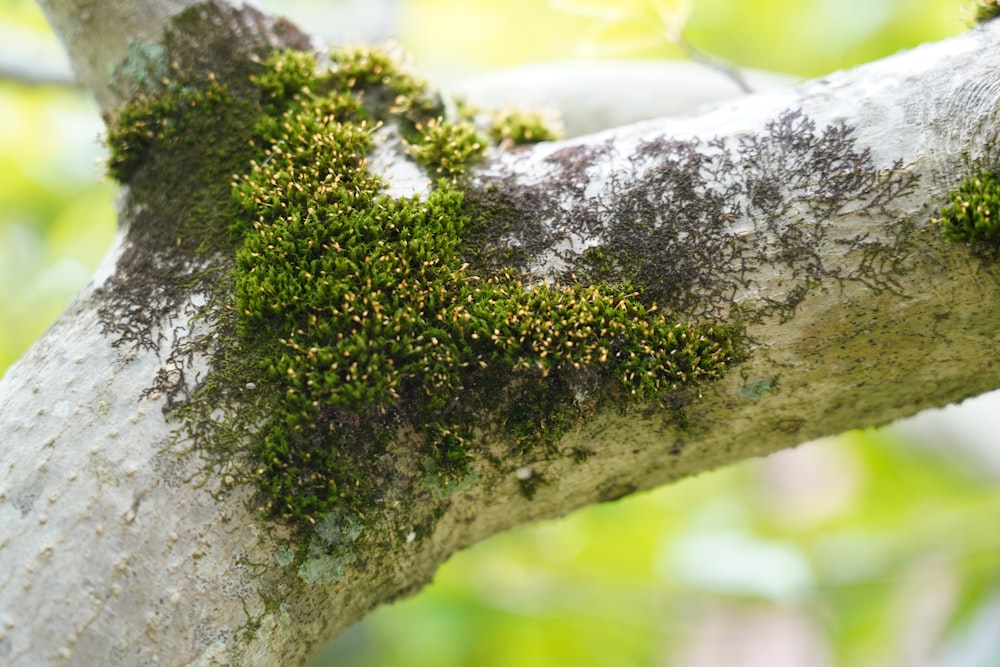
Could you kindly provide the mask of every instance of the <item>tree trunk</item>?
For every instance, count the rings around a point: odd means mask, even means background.
[[[379,604],[419,589],[451,553],[505,529],[849,429],[875,425],[1000,387],[1000,370],[990,356],[1000,326],[999,271],[989,255],[945,238],[933,217],[960,183],[994,168],[1000,22],[945,41],[780,92],[746,98],[696,117],[653,121],[563,142],[493,151],[467,174],[465,208],[490,224],[476,227],[477,269],[514,272],[535,292],[587,275],[593,283],[626,283],[681,321],[717,325],[733,334],[734,351],[713,381],[662,388],[636,403],[599,399],[600,387],[563,370],[560,390],[573,392],[573,423],[542,446],[514,446],[488,405],[446,405],[477,418],[468,474],[452,486],[429,483],[420,437],[405,429],[375,451],[377,497],[365,513],[299,517],[318,524],[311,533],[262,510],[239,449],[231,462],[193,443],[196,427],[256,404],[246,397],[214,394],[219,403],[198,406],[198,392],[220,351],[218,310],[206,309],[206,294],[232,270],[232,258],[195,253],[176,227],[190,194],[172,182],[126,188],[120,205],[121,234],[89,287],[0,383],[0,658],[7,665],[295,664]],[[111,117],[125,101],[154,87],[171,60],[192,75],[237,72],[275,46],[306,46],[296,29],[249,10],[210,4],[179,14],[190,3],[43,3],[71,52],[80,77]],[[392,192],[427,193],[431,179],[416,176],[395,135],[385,132],[371,155]],[[493,398],[509,404],[542,373],[523,375]],[[208,421],[189,423],[168,408],[182,404],[202,410]],[[614,391],[628,394],[627,377]],[[168,278],[187,286],[171,291]]]

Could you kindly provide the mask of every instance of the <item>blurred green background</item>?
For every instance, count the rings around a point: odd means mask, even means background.
[[[497,537],[454,557],[426,589],[409,599],[381,609],[321,651],[312,665],[433,667],[533,665],[733,667],[873,666],[992,667],[1000,665],[1000,451],[990,426],[1000,421],[996,399],[938,418],[928,417],[897,427],[824,441]],[[402,0],[386,3],[392,14],[372,19],[377,2],[272,2],[265,3],[335,40],[392,31],[426,70],[447,77],[529,62],[577,57],[678,58],[683,52],[668,39],[679,28],[696,47],[743,65],[813,77],[961,31],[968,23],[969,3],[951,0],[694,0],[689,5],[673,0]],[[113,186],[102,174],[101,122],[87,97],[67,86],[26,84],[7,76],[0,86],[0,372],[35,340],[85,283],[114,235]],[[35,5],[25,0],[1,0],[0,41],[6,62],[60,70],[58,49]]]

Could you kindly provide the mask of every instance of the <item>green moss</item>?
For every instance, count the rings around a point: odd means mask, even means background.
[[[111,135],[113,175],[134,182],[155,155],[183,152],[209,135],[199,123],[232,118],[242,164],[212,187],[226,187],[226,197],[215,201],[230,231],[232,273],[215,297],[218,330],[198,348],[212,352],[212,368],[191,398],[174,404],[188,437],[213,460],[243,469],[242,479],[257,485],[261,508],[271,516],[301,525],[322,527],[335,518],[337,531],[319,530],[298,572],[307,581],[328,581],[341,575],[357,535],[351,526],[380,502],[379,461],[401,434],[418,449],[426,483],[443,499],[479,479],[470,462],[483,432],[510,443],[513,451],[547,450],[603,402],[648,401],[722,375],[735,355],[730,327],[683,325],[623,283],[526,283],[511,270],[473,271],[468,262],[470,220],[461,187],[465,167],[482,156],[487,146],[470,121],[445,121],[438,98],[381,52],[344,49],[324,68],[302,53],[276,54],[253,76],[250,96],[213,81],[181,86],[125,109]],[[409,155],[440,179],[426,198],[390,198],[380,176],[368,170],[366,159],[383,124],[397,124],[407,138]],[[215,155],[200,176],[232,162]],[[503,138],[526,137],[526,122]]]
[[[545,122],[541,115],[516,109],[499,111],[492,115],[489,137],[496,143],[503,145],[509,144],[514,146],[555,140],[559,138],[557,132]]]
[[[970,179],[961,184],[958,189],[949,194],[951,203],[941,208],[939,221],[946,237],[954,241],[968,243],[978,254],[994,256],[1000,251],[1000,186],[995,175],[987,173]]]
[[[432,458],[427,458],[424,462],[425,475],[424,483],[433,490],[439,499],[445,500],[476,483],[479,478],[478,474],[475,470],[471,470],[462,478],[458,478],[453,475],[442,475],[437,462]]]
[[[488,139],[494,145],[504,148],[556,140],[560,138],[560,132],[540,114],[516,108],[496,110],[483,110],[460,99],[456,103],[457,118],[474,123],[483,128]]]
[[[417,123],[415,127],[416,135],[409,143],[407,151],[414,160],[428,168],[432,173],[453,179],[464,174],[467,166],[481,158],[486,151],[486,141],[479,136],[474,125],[467,121],[453,123],[440,117],[430,119],[425,123]]]
[[[1000,15],[1000,3],[996,0],[979,0],[976,11],[975,18],[976,23],[984,23],[990,21]]]
[[[110,150],[108,168],[110,175],[120,182],[130,182],[139,166],[148,161],[151,151],[174,152],[182,148],[179,144],[197,142],[197,125],[232,107],[233,100],[227,88],[218,82],[213,81],[204,87],[180,87],[168,95],[155,95],[145,96],[131,102],[124,107],[109,130],[108,143]]]
[[[225,274],[240,238],[224,233],[235,213],[231,180],[262,148],[252,142],[255,127],[262,113],[258,90],[250,84],[250,73],[264,69],[252,47],[244,43],[244,59],[218,60],[226,69],[220,75],[188,64],[188,53],[169,44],[204,39],[206,44],[223,42],[232,46],[231,35],[211,21],[201,21],[185,12],[180,18],[188,17],[181,35],[167,31],[165,52],[146,48],[138,54],[148,54],[150,76],[135,78],[143,68],[135,64],[119,74],[119,86],[135,92],[134,100],[117,111],[109,124],[109,172],[130,187],[126,190],[130,241],[115,273],[100,289],[102,293],[100,316],[104,332],[113,338],[112,344],[159,351],[165,340],[160,333],[164,318],[172,317],[192,293],[214,296],[209,305],[186,312],[197,319],[217,306],[230,284]],[[167,396],[170,407],[184,394],[178,368],[167,365],[151,389]],[[213,342],[179,334],[163,356],[182,366],[182,358],[193,346],[212,347]],[[161,74],[161,66],[167,73],[154,81],[149,77]]]

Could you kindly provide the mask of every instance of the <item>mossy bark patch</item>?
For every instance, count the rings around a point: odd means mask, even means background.
[[[820,127],[800,110],[784,111],[759,133],[724,139],[682,139],[658,134],[641,140],[633,153],[620,157],[610,144],[567,145],[543,157],[537,167],[549,176],[543,182],[521,183],[507,170],[486,171],[466,193],[466,206],[475,222],[468,233],[475,239],[474,263],[492,270],[505,265],[550,279],[614,285],[637,293],[636,298],[689,318],[728,321],[737,315],[745,321],[791,317],[811,289],[830,279],[861,282],[877,289],[896,290],[893,273],[882,270],[889,261],[901,272],[913,235],[913,225],[886,226],[878,235],[841,224],[842,218],[878,215],[884,205],[914,190],[916,178],[897,169],[877,169],[868,150],[858,145],[851,128],[841,123]]]
[[[939,221],[946,237],[951,240],[968,244],[976,254],[986,257],[996,257],[1000,252],[1000,183],[994,173],[987,172],[975,177],[969,178],[950,194],[950,203],[940,209]]]
[[[215,327],[209,335],[174,349],[174,369],[195,349],[211,352],[211,369],[188,396],[181,396],[175,377],[162,378],[185,437],[219,464],[235,465],[243,479],[257,485],[261,508],[272,516],[308,526],[337,517],[365,517],[384,500],[389,444],[404,439],[423,468],[414,482],[445,490],[442,498],[476,480],[471,461],[490,457],[479,441],[486,432],[520,451],[549,446],[601,404],[651,400],[721,376],[736,356],[733,327],[683,324],[626,284],[526,281],[512,269],[471,269],[462,175],[490,144],[469,120],[444,120],[441,101],[382,52],[345,49],[320,66],[308,53],[276,54],[249,75],[250,95],[211,78],[198,86],[182,84],[125,113],[114,133],[113,173],[136,184],[152,160],[178,160],[204,140],[205,124],[223,118],[238,147],[230,155],[208,151],[205,164],[187,176],[212,183],[192,190],[214,198],[216,206],[187,228],[227,236],[212,252],[231,252],[223,265],[232,267],[208,301]],[[380,127],[393,124],[406,139],[406,152],[436,181],[426,194],[405,199],[387,195],[388,184],[366,164]]]
[[[979,0],[976,10],[975,20],[978,25],[984,23],[994,20],[1000,13],[1000,3],[996,0]]]

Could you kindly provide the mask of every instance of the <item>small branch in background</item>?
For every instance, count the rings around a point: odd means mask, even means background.
[[[53,86],[77,88],[79,85],[74,75],[69,69],[42,62],[25,62],[23,57],[18,57],[8,53],[0,53],[0,80],[23,85],[34,86]]]
[[[74,87],[78,86],[76,78],[66,57],[53,33],[32,26],[11,23],[0,25],[0,80],[20,85]]]
[[[673,10],[659,13],[659,18],[664,29],[664,37],[670,43],[680,48],[690,60],[696,63],[717,71],[732,81],[742,93],[747,94],[754,92],[747,82],[739,69],[733,64],[723,59],[705,52],[691,44],[683,35],[683,31],[693,10],[693,0],[681,0]]]
[[[740,70],[733,64],[723,59],[703,51],[693,45],[682,35],[678,35],[674,41],[685,53],[691,60],[721,73],[733,81],[741,91],[748,94],[755,92],[746,81]]]

